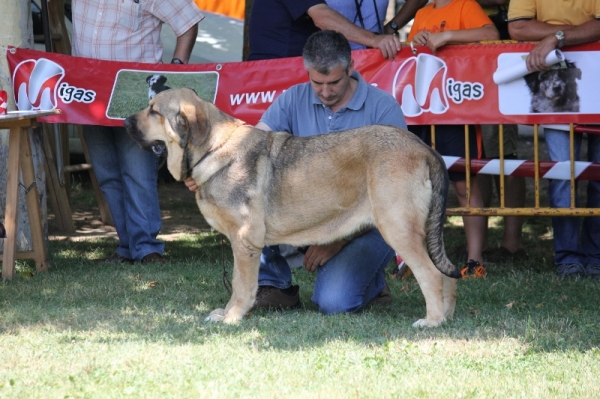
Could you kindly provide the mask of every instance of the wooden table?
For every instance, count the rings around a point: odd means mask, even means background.
[[[43,235],[42,222],[34,169],[28,130],[37,124],[37,118],[52,115],[59,114],[61,110],[52,110],[50,111],[10,112],[6,115],[0,115],[0,129],[10,129],[9,138],[9,148],[7,170],[6,205],[4,223],[7,236],[4,240],[2,263],[2,279],[9,279],[13,277],[15,270],[15,259],[34,259],[37,271],[47,271],[47,250]],[[26,200],[32,240],[32,251],[22,252],[16,252],[16,243],[18,215],[19,171],[22,172],[23,182],[26,192]]]

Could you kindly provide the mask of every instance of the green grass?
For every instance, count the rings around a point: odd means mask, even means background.
[[[115,242],[108,239],[81,242],[53,241],[50,246],[53,266],[49,272],[36,274],[29,263],[19,262],[17,278],[0,284],[0,398],[381,398],[412,397],[435,398],[543,398],[600,397],[600,360],[598,319],[600,306],[600,282],[584,279],[563,281],[554,275],[549,218],[528,218],[523,231],[530,261],[512,265],[488,265],[487,279],[460,281],[455,319],[436,329],[412,329],[411,324],[425,313],[424,299],[415,280],[388,280],[395,298],[391,305],[369,309],[357,315],[322,316],[310,301],[314,276],[302,270],[294,270],[294,280],[301,285],[302,309],[284,312],[255,312],[235,326],[204,322],[204,318],[214,308],[224,306],[229,296],[222,283],[223,262],[231,270],[231,251],[218,234],[189,235],[167,244],[167,254],[172,262],[166,265],[94,265],[88,260],[112,253]],[[460,245],[465,238],[457,218],[450,218],[445,230],[447,246]],[[499,240],[498,218],[492,219],[491,242]]]

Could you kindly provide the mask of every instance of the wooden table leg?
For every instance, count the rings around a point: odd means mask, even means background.
[[[2,268],[2,278],[9,279],[13,277],[15,272],[16,247],[18,224],[18,216],[19,172],[22,171],[24,187],[29,191],[25,194],[31,234],[33,254],[37,271],[47,271],[47,249],[43,235],[43,229],[32,155],[28,129],[19,127],[10,128],[9,145],[9,152],[7,166],[7,188],[5,218],[4,222],[7,236],[4,241]]]
[[[36,265],[36,269],[38,272],[47,270],[47,247],[44,239],[41,213],[38,194],[37,184],[29,136],[29,131],[23,132],[24,138],[21,138],[20,153],[20,162],[23,180],[23,184],[27,191],[25,196],[26,200],[32,243],[33,255]]]
[[[15,270],[15,259],[18,212],[18,190],[21,140],[27,132],[22,133],[20,127],[11,127],[9,134],[9,149],[7,165],[7,178],[5,220],[4,222],[7,238],[4,239],[2,270],[2,279],[9,279],[13,277]]]
[[[4,223],[6,232],[2,254],[2,279],[9,279],[13,277],[15,272],[15,261],[16,257],[27,259],[33,258],[36,263],[36,270],[41,271],[47,270],[47,247],[43,235],[43,227],[37,188],[35,182],[35,174],[28,129],[36,125],[36,118],[60,114],[60,110],[49,110],[47,111],[35,111],[28,113],[9,114],[0,116],[0,129],[9,129],[9,142],[7,168],[6,200],[5,217]],[[17,253],[18,208],[20,171],[23,175],[23,180],[26,192],[25,194],[32,240],[32,251]]]

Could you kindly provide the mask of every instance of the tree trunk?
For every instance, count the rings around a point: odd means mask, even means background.
[[[3,1],[0,16],[0,50],[2,54],[0,58],[0,87],[8,93],[8,111],[15,110],[13,95],[12,82],[5,54],[6,47],[11,46],[25,48],[33,48],[33,36],[30,0]],[[38,192],[40,201],[44,231],[47,236],[47,214],[44,165],[44,159],[41,138],[39,133],[30,132],[30,137]],[[25,196],[25,192],[23,188],[19,194],[18,224],[17,237],[17,251],[31,250],[31,240]],[[4,221],[6,198],[8,143],[8,130],[0,130],[0,220]],[[0,240],[0,249],[2,248],[4,240]]]

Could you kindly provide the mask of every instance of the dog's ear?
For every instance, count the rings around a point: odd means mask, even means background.
[[[539,80],[539,78],[540,72],[532,72],[532,73],[525,75],[524,78],[525,81],[527,86],[531,92],[531,93],[535,93],[539,91],[540,78]]]
[[[160,84],[164,84],[167,80],[167,79],[164,75],[160,75],[158,81],[156,81]]]
[[[153,75],[149,75],[146,79],[146,82],[149,83],[150,83],[150,79],[151,79]]]
[[[210,128],[210,124],[201,106],[197,106],[187,102],[180,107],[180,111],[177,117],[178,130],[181,129],[183,133],[194,146],[200,146],[205,140],[208,135]]]
[[[569,76],[574,78],[575,79],[581,80],[582,78],[582,73],[581,69],[576,66],[575,62],[574,62],[567,60],[566,63],[567,68],[566,68],[569,73]]]

